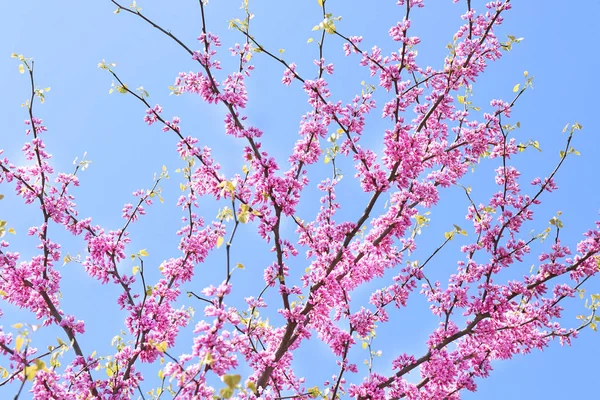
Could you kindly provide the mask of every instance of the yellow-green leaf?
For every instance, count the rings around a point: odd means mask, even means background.
[[[222,378],[223,381],[229,388],[234,389],[238,385],[241,380],[241,376],[238,374],[234,374],[236,375],[224,375]]]
[[[211,353],[206,353],[205,358],[204,356],[203,364],[211,365],[213,362],[213,358]]]
[[[224,238],[220,236],[221,237],[218,237],[216,244],[217,248],[220,248],[222,245],[224,241]]]
[[[22,64],[20,64],[18,68],[20,73],[23,74],[24,72],[24,65]]]
[[[26,378],[28,381],[32,381],[35,377],[36,373],[37,373],[38,369],[36,365],[32,365],[25,367],[24,373],[25,371]]]
[[[242,210],[238,216],[238,219],[240,223],[247,223],[249,219],[249,212],[246,210]]]
[[[142,249],[141,251],[140,249],[139,255],[145,257],[147,257],[149,255],[146,249]]]
[[[516,84],[513,88],[513,92],[518,92],[520,88],[520,84]]]
[[[46,369],[46,365],[44,361],[40,359],[36,359],[35,362],[35,364],[38,370],[44,370]]]
[[[321,393],[320,392],[319,388],[316,386],[313,387],[308,389],[307,391],[309,394],[311,398],[315,398],[319,397]]]
[[[18,335],[15,341],[15,349],[18,353],[19,352],[24,342],[24,338],[20,335]]]
[[[155,348],[159,351],[163,353],[166,352],[166,351],[168,347],[168,343],[165,341],[162,342],[157,344],[156,344]]]
[[[220,397],[224,399],[228,399],[232,397],[234,393],[234,390],[231,388],[228,387],[220,389],[219,394]]]

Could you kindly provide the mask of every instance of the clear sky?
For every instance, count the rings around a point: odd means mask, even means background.
[[[86,154],[94,162],[80,177],[82,186],[75,191],[81,215],[93,217],[94,222],[112,230],[121,227],[120,211],[124,203],[133,201],[131,191],[152,186],[152,175],[166,165],[173,178],[163,185],[165,204],[149,208],[147,217],[133,227],[131,253],[147,247],[153,264],[177,255],[177,237],[180,214],[174,204],[179,194],[179,176],[173,171],[183,165],[176,155],[174,137],[143,123],[144,107],[130,96],[108,93],[112,80],[108,73],[97,68],[99,61],[116,62],[118,75],[132,87],[143,86],[150,94],[149,102],[162,104],[166,116],[181,116],[183,129],[210,147],[228,175],[240,171],[242,142],[224,135],[222,126],[223,108],[203,104],[199,98],[188,95],[173,97],[168,90],[178,72],[196,70],[198,66],[172,41],[130,15],[112,13],[115,8],[109,0],[79,1],[0,1],[0,146],[14,163],[20,161],[26,111],[19,105],[28,97],[28,83],[9,54],[18,53],[35,59],[38,86],[51,88],[45,104],[34,107],[49,129],[45,140],[57,171],[71,171],[73,158]],[[492,98],[512,99],[512,86],[522,81],[523,70],[534,76],[534,89],[526,93],[513,112],[513,121],[521,121],[522,130],[516,132],[517,141],[538,140],[543,152],[526,151],[515,162],[526,177],[543,176],[553,169],[566,136],[560,133],[565,123],[579,121],[585,129],[576,136],[573,145],[582,156],[569,158],[557,178],[560,191],[545,197],[537,214],[539,221],[530,228],[541,230],[558,209],[563,211],[563,240],[573,246],[597,218],[600,207],[600,146],[597,101],[598,85],[597,24],[600,1],[592,0],[580,2],[516,1],[496,34],[526,38],[490,67],[474,87],[474,101],[485,107]],[[596,361],[600,355],[600,336],[586,329],[569,349],[554,343],[548,350],[496,363],[491,378],[480,380],[477,394],[465,393],[465,399],[530,399],[577,398],[595,394]],[[248,83],[250,122],[265,131],[265,149],[284,163],[294,143],[301,115],[308,110],[304,93],[297,83],[288,88],[279,84],[284,68],[259,54],[252,60],[257,69]],[[318,55],[317,45],[306,40],[317,35],[310,29],[321,20],[317,1],[250,0],[253,33],[259,42],[272,51],[285,49],[283,56],[310,79],[316,70],[312,62]],[[108,355],[111,338],[121,329],[123,319],[114,302],[119,291],[88,279],[80,266],[73,263],[61,268],[65,311],[85,320],[88,332],[82,346]],[[386,33],[404,14],[392,1],[328,0],[328,10],[344,18],[337,26],[345,36],[362,35],[365,47],[378,44],[385,50],[395,50]],[[407,310],[401,310],[379,334],[375,348],[383,350],[375,368],[386,373],[394,356],[405,351],[422,354],[429,331],[436,325],[423,299],[414,294]],[[421,62],[439,68],[465,7],[448,0],[428,0],[424,9],[415,10],[411,33],[423,39],[418,48]],[[151,1],[140,0],[138,6],[194,49],[200,30],[200,17],[196,0]],[[239,297],[257,294],[263,267],[269,263],[268,246],[247,226],[234,249],[234,257],[248,266],[232,281]],[[432,210],[430,228],[421,237],[419,258],[437,246],[453,223],[466,226],[464,197],[458,189],[443,190],[439,206]],[[360,88],[360,81],[370,79],[355,57],[343,58],[342,41],[328,36],[325,46],[325,60],[336,63],[336,73],[331,83],[333,98],[348,101]],[[18,232],[10,241],[25,257],[33,255],[32,240],[25,237],[26,228],[40,221],[35,207],[25,207],[11,195],[12,187],[1,185],[0,192],[7,196],[0,203],[0,219],[6,219]],[[242,16],[238,0],[211,0],[207,9],[208,29],[221,35],[223,46],[219,56],[226,72],[235,64],[226,49],[244,38],[238,33],[227,29],[227,20]],[[312,352],[327,352],[326,346],[310,341],[295,365],[318,385],[336,370],[333,357],[315,366]],[[223,278],[223,250],[210,257],[191,287],[196,291]],[[493,164],[488,162],[466,178],[483,203],[493,188]],[[443,275],[455,270],[459,243],[445,250],[431,267]],[[4,330],[16,322],[35,323],[34,318],[2,303]],[[565,326],[577,326],[574,316],[586,312],[580,299],[566,302]],[[54,229],[66,253],[84,253],[83,244]],[[43,350],[60,331],[35,334],[33,343]],[[369,119],[373,139],[381,138],[385,126],[377,116]],[[315,197],[301,202],[300,214],[314,215]],[[16,387],[0,387],[0,399],[16,393]],[[189,349],[189,334],[177,343],[181,353]],[[215,205],[206,201],[207,219],[215,216]],[[349,203],[346,215],[357,215],[358,207]],[[283,224],[284,234],[293,236],[294,226]],[[361,199],[348,189],[340,198]],[[600,293],[598,278],[588,287]],[[473,0],[473,7],[480,10],[485,2]],[[200,305],[185,299],[185,304],[196,306],[200,317]],[[521,267],[527,272],[533,259]],[[313,169],[314,177],[325,175]]]

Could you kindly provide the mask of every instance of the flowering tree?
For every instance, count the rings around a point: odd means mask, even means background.
[[[199,1],[202,25],[197,47],[189,45],[145,14],[135,1],[130,6],[113,0],[117,12],[139,19],[168,37],[197,63],[197,72],[180,73],[169,88],[173,95],[196,96],[224,111],[225,133],[243,144],[243,150],[231,158],[243,165],[239,173],[227,175],[208,147],[159,105],[150,102],[148,91],[128,85],[111,62],[98,64],[114,79],[111,91],[127,95],[147,109],[143,120],[174,136],[182,166],[176,170],[181,193],[175,205],[182,211],[178,247],[161,263],[148,262],[152,249],[138,249],[129,233],[156,199],[163,203],[162,185],[171,176],[164,166],[149,189],[134,191],[135,200],[122,206],[123,225],[112,230],[79,213],[72,190],[90,161],[76,161],[74,171],[56,172],[45,142],[47,128],[37,114],[36,102],[43,102],[48,90],[37,87],[33,60],[17,54],[20,72],[30,79],[23,164],[0,158],[0,183],[9,184],[40,220],[26,232],[38,242],[30,257],[23,257],[7,238],[16,233],[8,221],[0,220],[0,294],[4,301],[34,314],[39,324],[18,324],[0,329],[1,385],[13,385],[18,396],[29,389],[35,399],[218,398],[287,398],[428,399],[459,398],[462,390],[476,391],[476,379],[489,376],[494,361],[548,346],[555,339],[568,344],[583,327],[595,328],[598,296],[593,296],[579,325],[559,323],[563,300],[583,293],[583,285],[599,270],[600,222],[590,228],[575,247],[562,243],[560,212],[543,229],[525,234],[544,195],[557,189],[554,179],[566,158],[577,153],[570,141],[581,126],[577,122],[564,127],[566,141],[553,170],[522,187],[513,161],[520,152],[539,148],[539,142],[520,143],[511,135],[520,125],[510,121],[511,111],[533,80],[526,71],[508,101],[495,99],[484,112],[471,99],[477,77],[521,39],[511,36],[503,41],[498,31],[511,6],[510,0],[493,1],[477,9],[467,0],[461,24],[439,69],[420,64],[416,53],[421,39],[410,34],[411,16],[423,6],[423,0],[397,1],[405,17],[388,31],[396,50],[389,53],[363,43],[363,37],[347,36],[324,0],[318,0],[322,20],[314,28],[318,50],[315,79],[277,51],[264,47],[252,31],[250,5],[244,0],[242,17],[229,22],[242,40],[230,48],[237,69],[225,73],[221,68],[220,37],[209,31],[209,2]],[[263,131],[246,116],[247,81],[253,79],[253,57],[266,57],[284,68],[282,83],[304,91],[309,107],[300,120],[297,142],[286,157],[276,159],[266,149],[275,136]],[[90,277],[119,290],[115,308],[125,313],[124,326],[114,327],[113,354],[100,354],[84,345],[87,330],[84,321],[69,313],[67,299],[62,299],[60,263],[77,263]],[[425,298],[438,325],[425,340],[424,353],[404,354],[399,344],[385,349],[395,355],[391,365],[376,364],[376,332],[418,296]],[[421,261],[412,257],[429,222],[429,209],[435,208],[444,189],[460,187],[467,201],[468,230],[454,225]],[[363,88],[349,102],[336,99],[328,84],[336,79],[334,65],[326,60],[326,44],[338,40],[345,55],[365,69]],[[325,344],[335,358],[336,370],[309,380],[295,369],[304,345],[315,339]],[[484,161],[495,164],[495,190],[487,200],[461,182],[470,169]],[[270,252],[270,261],[238,260],[234,250],[241,234],[255,228]],[[454,253],[458,267],[430,272],[434,258],[464,234],[459,252]],[[60,228],[85,241],[84,254],[71,255],[59,244]],[[32,331],[61,328],[56,343],[35,342]],[[262,286],[236,290],[246,274],[262,275]],[[383,132],[368,132],[367,120],[380,113],[386,126]],[[207,282],[203,268],[223,268],[218,281]],[[207,212],[203,198],[212,198],[220,208],[216,214]],[[518,267],[533,257],[535,264],[529,271]],[[317,201],[314,212],[299,205]],[[218,256],[207,266],[209,253]],[[293,224],[294,231],[285,230],[283,224]]]

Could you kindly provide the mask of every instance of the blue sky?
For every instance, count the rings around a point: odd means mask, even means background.
[[[52,2],[35,0],[24,2],[2,2],[0,8],[0,115],[3,125],[0,134],[0,147],[13,162],[20,160],[26,110],[19,107],[28,95],[28,82],[9,55],[14,52],[36,59],[36,79],[41,87],[51,86],[45,105],[36,105],[36,113],[50,129],[45,139],[57,171],[71,171],[73,158],[86,154],[94,162],[80,177],[82,186],[75,191],[81,214],[110,229],[121,227],[120,211],[135,189],[151,187],[153,174],[166,164],[173,178],[163,185],[165,204],[149,208],[148,216],[132,228],[131,253],[146,247],[150,254],[148,262],[156,264],[176,254],[179,213],[174,204],[179,192],[178,160],[173,136],[143,124],[144,108],[130,96],[108,93],[112,78],[96,66],[102,60],[118,63],[116,71],[127,84],[149,90],[151,103],[161,103],[165,116],[181,116],[183,129],[210,147],[228,175],[241,170],[243,142],[224,135],[221,121],[225,111],[191,96],[167,96],[177,72],[196,70],[198,65],[170,40],[137,19],[123,13],[113,14],[115,8],[108,0]],[[599,125],[596,108],[599,85],[595,75],[599,62],[594,43],[600,1],[580,2],[577,7],[540,1],[516,2],[496,34],[526,38],[498,62],[492,64],[476,85],[474,101],[485,107],[492,98],[512,99],[512,87],[521,81],[524,69],[534,76],[534,90],[526,92],[513,113],[513,121],[521,121],[522,130],[516,132],[517,141],[539,140],[543,152],[526,151],[514,161],[524,174],[524,181],[552,170],[566,136],[560,132],[567,122],[579,121],[584,127],[572,144],[583,155],[569,158],[557,178],[560,191],[544,198],[531,229],[542,229],[557,210],[563,211],[563,241],[574,245],[597,218],[600,207],[597,172],[600,168]],[[570,349],[554,345],[546,351],[495,363],[492,377],[479,382],[479,391],[463,398],[499,399],[508,397],[542,399],[593,395],[594,362],[600,355],[599,336],[586,329]],[[248,82],[250,122],[265,131],[265,149],[284,163],[296,138],[300,116],[308,110],[305,95],[297,82],[287,89],[279,84],[283,68],[260,54],[253,59],[256,70]],[[298,64],[299,71],[309,80],[316,71],[312,61],[319,54],[315,43],[306,44],[309,37],[318,37],[310,29],[321,20],[316,1],[251,1],[253,35],[269,50],[285,49],[284,59]],[[119,291],[90,280],[76,263],[62,267],[64,310],[86,320],[88,334],[83,341],[84,349],[109,354],[111,338],[122,328],[122,316],[113,302]],[[392,1],[328,1],[328,10],[343,17],[337,28],[346,36],[363,35],[365,48],[378,44],[385,50],[395,50],[386,32],[404,14]],[[396,353],[415,351],[418,356],[430,331],[436,324],[422,298],[413,296],[408,309],[401,310],[378,335],[376,348],[384,350],[375,368],[387,372]],[[446,53],[445,47],[461,22],[464,4],[429,0],[424,9],[415,10],[411,32],[422,38],[418,56],[423,64],[439,67]],[[144,0],[137,2],[147,14],[196,49],[201,22],[197,2],[178,0],[163,2]],[[243,227],[233,255],[247,266],[238,279],[236,297],[255,295],[262,279],[262,268],[269,263],[268,248],[248,226]],[[421,250],[414,257],[426,257],[428,249],[435,248],[454,223],[466,227],[464,197],[458,189],[443,190],[441,203],[432,211],[430,227],[420,239]],[[346,101],[360,89],[360,81],[370,79],[356,57],[342,58],[341,40],[328,36],[325,46],[325,59],[336,63],[336,73],[330,85],[335,99]],[[24,258],[32,255],[32,241],[23,233],[40,219],[34,211],[13,198],[10,187],[1,185],[0,192],[7,196],[0,203],[0,216],[16,229],[18,236],[9,238]],[[225,50],[242,39],[241,34],[227,30],[227,20],[242,16],[238,1],[211,1],[207,9],[209,30],[221,35],[223,47],[219,55],[226,72],[236,63]],[[321,343],[307,342],[296,366],[318,384],[336,370],[333,357],[315,367],[312,353],[327,350]],[[494,188],[492,170],[498,165],[488,162],[466,178],[482,203]],[[192,287],[196,291],[223,278],[223,250],[210,257]],[[432,267],[441,276],[455,269],[458,243],[442,252]],[[5,329],[15,322],[34,322],[32,315],[25,315],[7,305],[0,305],[5,314],[1,322]],[[82,243],[53,228],[65,251],[74,254],[85,251]],[[566,303],[565,324],[577,325],[574,316],[586,311],[578,299]],[[368,132],[375,144],[386,125],[374,114],[369,120]],[[34,335],[34,344],[43,349],[59,331]],[[357,186],[348,179],[340,200],[356,199]],[[314,215],[314,196],[302,201],[299,213]],[[314,184],[329,171],[320,165],[310,170]],[[209,201],[201,202],[208,219],[216,214],[217,205]],[[183,336],[178,348],[185,352],[189,347],[189,336]],[[360,210],[352,203],[345,211],[350,218]],[[16,393],[16,388],[1,388],[0,397]],[[284,223],[284,234],[293,236],[293,225]],[[600,292],[597,279],[589,290]],[[473,1],[475,9],[482,9],[483,1]],[[302,259],[295,264],[303,271]],[[346,176],[354,175],[348,166]]]

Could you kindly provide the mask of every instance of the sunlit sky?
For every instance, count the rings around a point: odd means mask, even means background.
[[[121,227],[120,211],[124,203],[133,202],[132,191],[151,187],[153,175],[165,164],[173,177],[163,185],[165,203],[150,208],[146,217],[132,227],[130,253],[148,248],[148,264],[158,266],[163,260],[177,255],[177,236],[181,214],[175,206],[181,177],[173,171],[184,164],[177,158],[175,137],[143,122],[144,107],[130,96],[109,93],[112,76],[96,67],[101,60],[117,63],[116,73],[132,87],[143,86],[150,94],[149,102],[163,105],[165,117],[181,116],[183,133],[193,135],[210,148],[226,174],[241,172],[243,142],[224,135],[222,124],[225,108],[211,106],[190,95],[169,96],[169,87],[178,73],[199,68],[178,45],[138,19],[124,13],[114,15],[114,5],[108,0],[55,2],[32,0],[0,3],[0,147],[11,161],[20,163],[26,110],[19,105],[27,98],[29,83],[9,54],[18,53],[35,59],[37,85],[51,88],[45,104],[35,106],[35,112],[49,128],[45,140],[57,171],[71,172],[73,159],[86,153],[92,164],[80,177],[82,186],[74,191],[82,216],[91,216],[95,223],[112,230]],[[566,2],[516,1],[496,34],[524,37],[523,41],[490,67],[474,87],[474,100],[485,108],[493,98],[513,99],[512,86],[522,81],[525,69],[534,77],[534,88],[519,101],[511,120],[521,122],[522,129],[515,133],[518,141],[538,140],[543,152],[527,151],[514,160],[526,180],[547,174],[554,168],[566,137],[561,131],[566,123],[577,121],[584,126],[572,143],[582,156],[569,158],[556,179],[560,190],[544,198],[530,229],[543,230],[556,211],[563,211],[563,242],[574,245],[597,218],[599,209],[600,127],[597,117],[597,25],[600,1]],[[479,380],[477,393],[464,393],[465,399],[545,399],[594,395],[595,362],[600,356],[600,336],[586,329],[570,348],[554,343],[547,350],[496,363],[490,379]],[[285,165],[296,137],[301,115],[310,109],[299,83],[286,87],[279,84],[284,68],[261,54],[251,61],[257,68],[248,82],[248,121],[264,131],[264,149]],[[307,43],[321,17],[317,1],[250,0],[252,33],[263,46],[298,64],[299,72],[309,80],[317,75],[312,61],[319,56],[316,43]],[[63,276],[63,310],[86,321],[87,333],[81,343],[87,353],[111,354],[110,340],[123,328],[123,316],[114,302],[120,291],[87,278],[82,266],[72,263],[58,268]],[[395,313],[379,332],[374,348],[383,352],[375,361],[375,370],[389,375],[391,361],[398,353],[414,352],[417,357],[426,351],[425,340],[437,323],[423,298],[414,293],[407,308]],[[388,29],[404,16],[394,1],[328,0],[328,11],[343,17],[337,28],[346,36],[362,35],[365,48],[377,44],[387,51],[394,51],[396,44],[387,38]],[[448,0],[432,0],[413,12],[412,34],[423,38],[418,48],[420,64],[439,68],[466,5]],[[262,269],[270,263],[269,247],[246,225],[233,247],[233,258],[247,266],[232,278],[236,305],[243,296],[257,295],[261,288]],[[201,29],[197,0],[154,1],[140,0],[141,10],[194,48]],[[421,235],[416,259],[424,259],[443,239],[443,233],[458,224],[465,227],[466,199],[458,188],[441,191],[442,201],[432,210],[430,227]],[[324,59],[337,65],[330,86],[335,100],[349,101],[361,88],[360,81],[376,83],[355,57],[344,58],[341,39],[326,37]],[[10,237],[12,251],[18,250],[24,259],[36,253],[32,239],[25,237],[26,228],[41,221],[37,207],[25,207],[12,194],[12,186],[1,184],[0,214],[18,234]],[[226,27],[229,19],[243,16],[237,0],[211,0],[207,8],[208,29],[220,35],[223,46],[218,56],[223,64],[220,79],[237,64],[226,49],[245,38]],[[327,347],[315,340],[302,346],[295,365],[298,375],[306,374],[310,386],[319,385],[337,371],[334,356],[326,357]],[[188,289],[197,291],[224,278],[224,251],[220,249],[198,268],[199,276]],[[487,161],[463,181],[472,186],[478,202],[485,202],[493,189],[493,163]],[[349,164],[340,200],[349,219],[356,219],[363,201]],[[321,164],[310,170],[312,184],[298,211],[306,220],[319,208],[314,185],[330,172]],[[459,245],[469,240],[465,238],[444,250],[432,265],[433,275],[441,278],[455,271]],[[368,121],[365,143],[372,143],[377,152],[386,126],[377,112]],[[62,243],[64,253],[85,255],[84,243],[52,227],[51,236]],[[6,331],[15,322],[35,323],[34,316],[1,303],[5,314],[0,321]],[[566,301],[565,326],[577,326],[576,315],[586,313],[581,299]],[[33,344],[42,350],[63,332],[53,329],[34,333]],[[214,217],[219,204],[201,201],[207,220]],[[178,353],[190,351],[190,333],[185,333],[177,344]],[[0,386],[0,399],[16,393],[17,386]],[[294,237],[293,221],[284,221],[282,234]],[[182,304],[197,307],[196,318],[201,316],[201,305],[185,298]],[[291,265],[302,272],[306,266],[302,257]],[[147,390],[156,384],[153,371],[143,389]],[[534,258],[517,267],[527,274]],[[472,1],[474,9],[483,9],[483,1]],[[588,288],[600,292],[598,278]],[[354,297],[369,295],[358,290]]]

